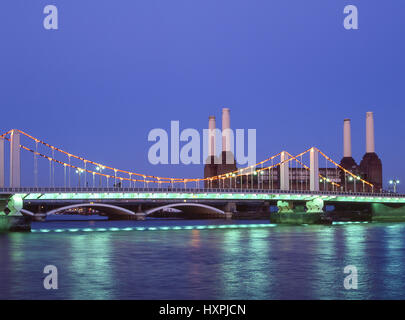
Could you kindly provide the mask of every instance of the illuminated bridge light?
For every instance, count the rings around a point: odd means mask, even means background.
[[[266,228],[275,227],[278,225],[276,224],[229,224],[227,225],[217,225],[183,226],[177,226],[169,227],[171,226],[151,227],[131,227],[119,228],[115,227],[107,228],[79,228],[57,229],[52,230],[50,229],[33,229],[32,232],[52,233],[71,232],[105,232],[110,231],[114,232],[121,231],[140,231],[175,230],[204,230],[211,229],[209,230],[218,229],[227,229]],[[339,224],[338,222],[333,224]],[[360,221],[356,223],[361,223]]]

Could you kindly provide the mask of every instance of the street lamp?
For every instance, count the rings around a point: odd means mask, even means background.
[[[84,170],[80,168],[76,170],[77,175],[78,173],[78,179],[79,177],[78,184],[80,188],[81,186],[81,174],[83,171]]]
[[[101,189],[102,183],[102,172],[104,168],[105,170],[105,167],[103,166],[98,166],[97,165],[96,170],[100,172],[99,179],[99,186]]]
[[[389,184],[393,186],[393,190],[395,194],[397,191],[397,185],[400,184],[400,180],[396,179],[393,179],[389,181]]]

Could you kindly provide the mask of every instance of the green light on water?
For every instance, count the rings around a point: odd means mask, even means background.
[[[53,232],[57,233],[66,232],[99,232],[114,231],[112,232],[121,231],[141,231],[174,230],[202,230],[211,229],[209,230],[218,229],[243,229],[250,228],[248,229],[259,228],[267,228],[276,227],[278,224],[229,224],[225,225],[211,225],[189,226],[176,226],[146,227],[131,227],[119,228],[115,227],[107,228],[85,228],[81,229],[77,228],[61,229],[60,228],[52,230],[48,229],[41,229],[37,230],[33,229],[32,232],[39,232],[46,233]],[[333,222],[334,225],[367,223],[369,222]]]

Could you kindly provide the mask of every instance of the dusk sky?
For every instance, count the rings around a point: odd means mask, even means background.
[[[339,162],[342,157],[342,130],[344,118],[352,118],[353,156],[359,163],[365,152],[365,116],[367,111],[375,112],[376,150],[383,163],[384,188],[390,178],[397,177],[405,181],[405,136],[403,124],[405,119],[405,41],[404,1],[395,0],[344,1],[306,0],[271,1],[261,0],[121,0],[117,1],[73,0],[2,0],[0,7],[0,83],[1,129],[2,133],[14,128],[20,129],[72,153],[116,167],[154,175],[181,177],[202,177],[203,165],[150,165],[146,154],[152,143],[147,141],[148,132],[155,128],[170,129],[170,120],[179,120],[181,129],[190,128],[201,130],[207,127],[209,114],[217,116],[217,127],[221,122],[221,107],[231,108],[231,124],[234,129],[257,129],[257,159],[261,160],[284,149],[296,154],[315,145]],[[49,4],[55,4],[59,11],[59,29],[53,32],[43,28],[43,8]],[[349,4],[357,5],[359,12],[359,30],[345,30],[343,8]],[[28,167],[23,172],[32,175]]]

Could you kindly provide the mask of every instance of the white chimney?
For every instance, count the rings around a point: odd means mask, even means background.
[[[209,131],[208,150],[208,156],[210,157],[215,155],[216,151],[215,137],[215,133],[216,125],[215,116],[209,116]]]
[[[231,146],[230,119],[230,112],[229,108],[223,108],[222,111],[222,150],[226,152],[231,151]]]
[[[348,158],[352,157],[352,153],[351,136],[351,120],[349,119],[345,119],[344,122],[344,155],[342,155],[346,158]]]
[[[367,112],[366,117],[366,153],[374,153],[375,151],[375,146],[374,125],[374,121],[373,112]]]

